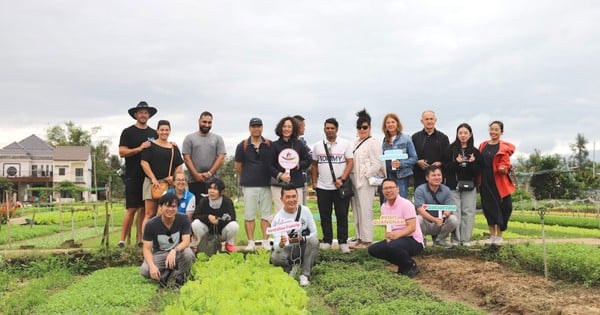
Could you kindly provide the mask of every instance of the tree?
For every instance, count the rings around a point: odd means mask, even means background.
[[[101,140],[94,144],[92,138],[102,127],[93,127],[88,131],[77,125],[71,121],[66,121],[63,126],[57,125],[51,127],[46,130],[47,139],[45,140],[52,146],[90,146],[93,162],[93,173],[96,177],[93,184],[99,187],[105,187],[110,177],[113,179],[113,187],[115,187],[114,179],[118,177],[116,171],[121,167],[119,157],[115,155],[111,156],[109,152],[110,140]]]
[[[570,147],[573,153],[572,158],[580,168],[584,167],[588,159],[589,153],[586,147],[588,141],[583,134],[578,133],[575,140],[575,143],[570,144]]]
[[[52,126],[46,130],[46,140],[48,144],[54,147],[71,145],[72,146],[88,146],[92,145],[92,136],[96,134],[102,127],[93,127],[89,132],[81,128],[83,127],[76,125],[73,121],[68,121],[64,123],[66,128],[66,129],[58,125]]]

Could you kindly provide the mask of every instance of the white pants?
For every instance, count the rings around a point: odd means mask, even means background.
[[[354,187],[355,194],[351,200],[351,205],[353,213],[355,230],[357,239],[359,239],[363,242],[373,242],[373,204],[376,187],[368,185],[364,185],[360,188]],[[355,178],[352,178],[353,183],[356,183]]]
[[[209,233],[209,227],[204,223],[197,219],[191,223],[191,227],[194,235],[190,244],[193,247],[197,246],[201,239]],[[230,244],[234,246],[235,238],[239,230],[239,224],[235,221],[230,221],[223,229],[219,237],[220,241],[225,241]]]

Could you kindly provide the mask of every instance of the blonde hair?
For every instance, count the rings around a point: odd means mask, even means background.
[[[401,134],[403,130],[403,126],[397,114],[393,113],[389,113],[384,116],[384,118],[382,124],[382,131],[383,131],[386,142],[390,142],[387,140],[390,140],[392,136],[386,128],[386,121],[391,118],[397,122],[397,130],[398,134]]]

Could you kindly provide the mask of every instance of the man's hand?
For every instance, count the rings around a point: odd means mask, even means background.
[[[208,219],[211,224],[216,225],[217,225],[219,221],[218,220],[216,216],[212,215],[208,215]]]
[[[293,244],[301,242],[302,238],[302,236],[300,235],[296,236],[298,237],[293,238],[289,238],[289,243],[295,243]]]
[[[166,268],[170,269],[174,269],[176,264],[176,258],[177,250],[175,249],[171,249],[173,250],[170,250],[167,256],[165,263]]]
[[[286,247],[285,246],[288,241],[288,238],[286,234],[282,234],[281,237],[279,245],[280,248]]]
[[[160,280],[160,276],[161,276],[159,269],[154,265],[150,266],[149,267],[149,273],[150,277],[154,280]]]

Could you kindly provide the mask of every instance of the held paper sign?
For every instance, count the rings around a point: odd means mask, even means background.
[[[289,148],[286,148],[281,151],[278,156],[278,162],[282,168],[286,169],[286,173],[289,173],[289,170],[295,168],[299,165],[299,155],[297,151],[293,149]]]
[[[424,210],[433,211],[457,211],[457,206],[455,205],[448,205],[428,204],[423,204],[423,206],[422,206]]]
[[[399,160],[408,159],[408,154],[404,153],[402,149],[397,149],[393,150],[386,150],[383,155],[380,156],[380,160],[384,161],[389,160]]]
[[[297,221],[292,221],[282,224],[278,225],[274,227],[270,227],[266,229],[267,234],[272,234],[285,231],[302,228],[301,227],[301,222]]]
[[[378,219],[374,219],[372,222],[373,225],[387,225],[402,224],[406,224],[406,220],[393,215],[383,215]]]

